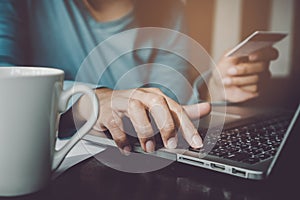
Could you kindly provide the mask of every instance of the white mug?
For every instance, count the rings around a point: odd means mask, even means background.
[[[51,173],[56,169],[70,150],[92,127],[96,121],[98,114],[98,104],[97,99],[93,91],[84,85],[77,85],[66,91],[62,90],[64,77],[64,72],[60,69],[36,67],[0,67],[0,196],[17,196],[31,193],[39,190],[46,186],[51,177]],[[90,118],[77,132],[64,147],[59,150],[55,149],[58,127],[59,115],[66,110],[69,98],[76,93],[82,93],[88,96],[91,100],[94,112],[91,114]]]

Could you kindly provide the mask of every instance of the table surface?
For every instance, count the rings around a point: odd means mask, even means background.
[[[51,183],[43,190],[33,194],[21,197],[9,198],[19,200],[45,200],[86,199],[84,200],[93,199],[103,200],[112,199],[120,200],[167,199],[182,199],[187,200],[198,199],[227,200],[231,199],[254,200],[299,199],[299,186],[300,174],[299,157],[300,123],[297,123],[284,148],[269,178],[263,181],[256,181],[248,180],[183,164],[174,162],[167,166],[159,170],[145,173],[129,173],[118,171],[101,163],[99,157],[107,154],[113,158],[120,156],[119,149],[109,148],[103,152],[80,163],[69,169]]]
[[[249,199],[253,200],[260,199],[295,199],[294,195],[297,194],[297,182],[299,173],[293,173],[297,169],[290,160],[293,155],[288,152],[284,151],[280,161],[280,165],[275,167],[275,171],[267,181],[252,181],[234,177],[227,175],[178,163],[173,163],[162,169],[153,172],[143,173],[127,173],[118,171],[107,166],[101,163],[97,157],[92,157],[72,167],[55,180],[50,183],[45,189],[37,193],[26,196],[11,198],[12,199],[32,200],[39,199],[47,199],[51,200],[60,199],[118,199],[122,200],[149,199],[212,199],[220,200],[225,199]],[[119,154],[117,149],[111,148],[101,153],[103,155],[109,151],[110,155],[113,153]],[[296,144],[294,140],[292,143]]]

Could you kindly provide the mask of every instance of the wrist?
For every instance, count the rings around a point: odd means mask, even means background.
[[[216,80],[213,75],[209,80],[208,82],[207,91],[207,98],[209,98],[209,101],[212,102],[217,102],[224,101],[226,100],[225,95],[225,89],[223,85],[217,80]]]

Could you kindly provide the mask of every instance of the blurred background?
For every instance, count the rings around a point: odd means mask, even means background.
[[[216,63],[224,53],[224,51],[229,50],[255,31],[258,30],[283,32],[288,33],[288,36],[274,46],[279,50],[280,55],[279,58],[271,63],[271,70],[273,77],[271,81],[266,87],[267,92],[264,92],[264,101],[281,103],[283,101],[290,104],[289,99],[293,99],[297,104],[299,103],[300,89],[296,86],[300,86],[300,2],[299,0],[184,0],[186,10],[190,36],[200,43],[207,51],[211,55]]]
[[[288,37],[276,45],[280,52],[280,56],[278,60],[272,63],[271,70],[275,77],[287,77],[292,73],[293,57],[293,50],[296,46],[295,32],[296,20],[299,20],[299,1],[295,0],[185,0],[187,12],[187,17],[189,25],[190,35],[192,37],[200,43],[209,53],[215,61],[218,61],[225,51],[233,47],[252,33],[257,30],[269,30],[288,33]]]

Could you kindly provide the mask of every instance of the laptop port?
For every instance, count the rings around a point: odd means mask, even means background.
[[[225,166],[223,165],[212,163],[211,162],[211,166],[213,169],[217,169],[222,171],[225,170]]]
[[[195,160],[184,157],[179,157],[179,161],[180,160],[186,163],[190,163],[198,166],[200,165],[204,165],[205,163],[198,160]]]
[[[246,172],[244,171],[233,168],[232,169],[232,173],[239,176],[246,177]]]

